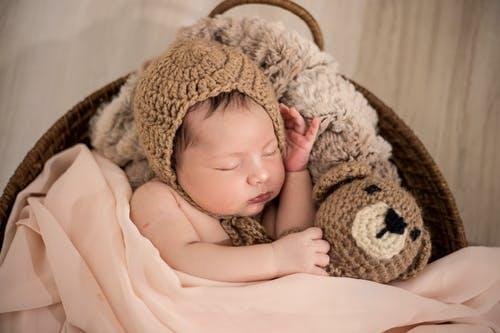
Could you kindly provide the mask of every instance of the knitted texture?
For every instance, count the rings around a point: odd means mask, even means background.
[[[358,162],[349,162],[333,168],[323,176],[313,188],[313,197],[319,206],[314,225],[323,229],[323,238],[331,244],[329,254],[330,262],[326,270],[331,276],[343,276],[367,279],[382,283],[386,283],[397,279],[402,280],[411,277],[424,267],[431,253],[431,245],[429,233],[424,226],[419,207],[412,196],[397,184],[372,175],[369,166]]]
[[[138,79],[133,102],[135,122],[139,139],[149,163],[155,175],[185,198],[190,204],[206,214],[219,219],[235,245],[247,245],[251,242],[267,242],[271,241],[258,221],[249,217],[237,217],[229,215],[219,215],[206,210],[197,204],[184,190],[178,182],[174,164],[174,141],[175,135],[183,120],[189,107],[197,103],[225,92],[236,90],[249,96],[256,102],[261,105],[271,118],[281,154],[284,159],[286,152],[286,143],[284,123],[278,108],[278,103],[274,91],[267,78],[248,57],[237,49],[212,41],[194,38],[175,41],[166,52],[151,63]],[[261,218],[260,214],[255,218]]]
[[[265,243],[269,243],[275,240],[274,238],[267,234],[261,223],[257,222],[257,220],[261,220],[262,213],[254,218],[246,217],[233,217],[225,219],[220,222],[223,228],[230,237],[233,246],[245,246]]]
[[[212,18],[203,18],[188,26],[179,29],[176,33],[176,39],[193,38],[200,38],[217,41],[223,44],[237,48],[251,59],[263,72],[271,83],[279,101],[290,106],[294,106],[303,117],[311,119],[316,116],[321,120],[316,141],[313,146],[308,166],[313,184],[327,171],[333,166],[349,161],[363,161],[370,165],[373,173],[385,179],[400,181],[396,167],[390,161],[392,146],[377,133],[377,114],[360,92],[338,73],[338,64],[331,55],[318,49],[313,42],[294,31],[286,28],[281,22],[270,22],[258,17],[232,17],[225,15],[218,15]],[[130,113],[133,108],[126,103],[131,99],[126,94],[133,94],[133,89],[129,89],[136,81],[135,76],[129,76],[127,89],[122,89],[116,98],[120,102],[101,106],[105,112],[97,112],[95,126],[100,128],[91,135],[92,146],[124,169],[134,190],[153,176],[137,137],[135,126],[132,122]],[[120,122],[122,126],[115,126],[114,122]],[[127,121],[119,121],[122,117]],[[115,149],[112,144],[120,148]]]

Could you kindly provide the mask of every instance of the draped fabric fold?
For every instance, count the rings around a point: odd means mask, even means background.
[[[0,332],[284,332],[437,332],[500,332],[500,247],[467,247],[429,264],[416,276],[408,280],[385,285],[358,279],[326,277],[300,273],[265,281],[238,283],[209,280],[175,270],[162,260],[158,251],[149,240],[143,237],[130,219],[129,202],[132,191],[124,171],[110,161],[81,143],[53,156],[45,165],[43,172],[18,195],[7,224],[0,260]]]

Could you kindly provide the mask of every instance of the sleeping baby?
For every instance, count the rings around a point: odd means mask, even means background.
[[[278,103],[273,88],[264,73],[245,55],[237,49],[212,41],[200,39],[176,41],[165,53],[153,61],[141,75],[134,93],[134,119],[140,141],[152,170],[157,176],[135,190],[130,201],[130,216],[140,232],[157,248],[162,259],[174,269],[204,278],[222,281],[239,282],[267,280],[294,273],[307,273],[328,276],[324,268],[329,262],[329,243],[322,239],[322,229],[313,226],[316,210],[312,197],[312,183],[307,167],[309,155],[318,132],[319,118],[307,122],[297,110]],[[235,217],[252,217],[260,222],[273,242],[243,246],[233,246],[227,232],[222,228],[220,220]],[[292,229],[303,230],[282,236]]]

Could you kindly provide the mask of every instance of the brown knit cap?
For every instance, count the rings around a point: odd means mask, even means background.
[[[278,108],[278,102],[273,88],[269,80],[253,61],[238,49],[210,40],[195,38],[174,41],[166,52],[154,60],[142,74],[138,81],[133,101],[134,119],[139,139],[149,163],[156,176],[184,197],[188,202],[202,211],[216,218],[225,218],[230,216],[217,215],[207,211],[197,205],[182,188],[178,182],[172,161],[175,135],[189,107],[197,103],[225,92],[236,90],[249,96],[266,110],[272,121],[283,159],[286,153],[286,141],[284,124]]]

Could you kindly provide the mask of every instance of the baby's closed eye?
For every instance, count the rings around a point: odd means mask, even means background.
[[[216,167],[213,169],[221,171],[226,171],[235,170],[241,164],[238,162],[234,163],[229,163],[219,167]],[[278,154],[279,149],[277,146],[275,149],[269,152],[266,152],[262,155],[265,157],[273,157]]]

